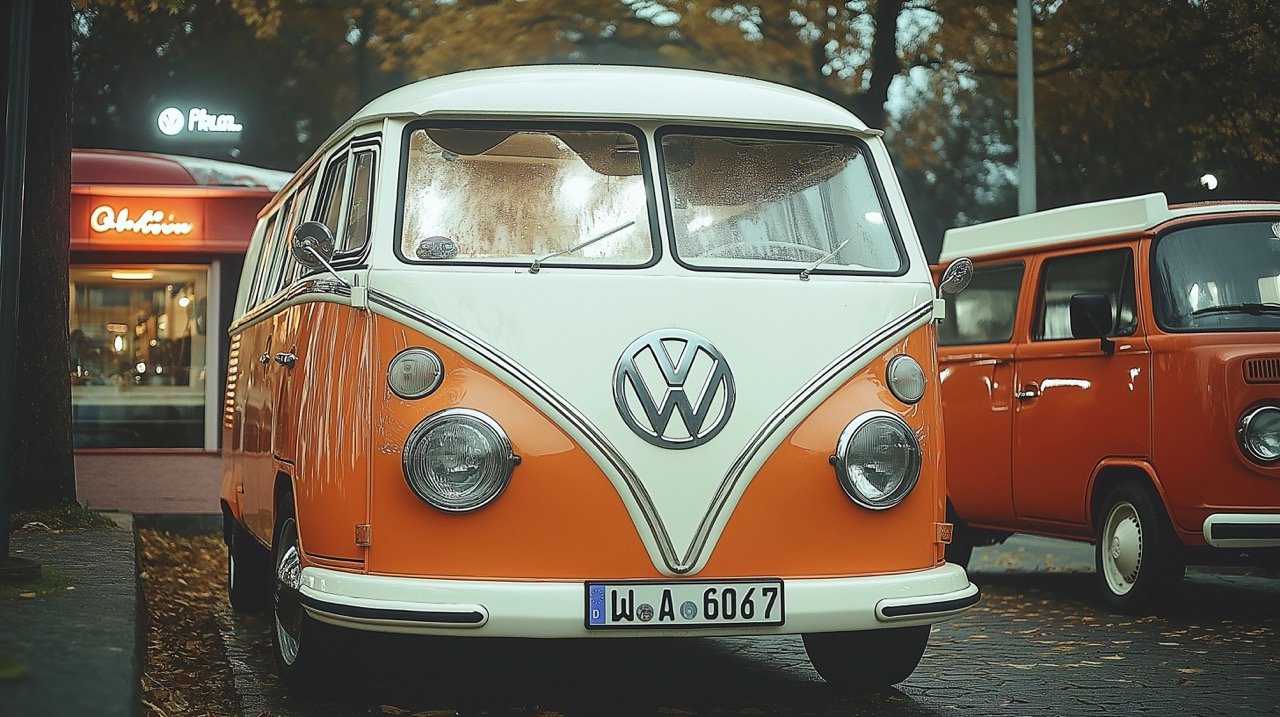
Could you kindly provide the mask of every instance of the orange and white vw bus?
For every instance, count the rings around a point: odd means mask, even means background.
[[[1234,561],[1280,563],[1280,203],[1215,203],[1169,206],[1163,194],[1152,194],[1050,210],[946,232],[941,258],[967,256],[976,264],[971,286],[956,298],[939,330],[942,390],[951,445],[966,448],[948,453],[949,504],[956,526],[948,557],[966,565],[973,546],[1002,540],[1014,531],[1095,542],[1097,584],[1110,606],[1126,611],[1145,610],[1183,575],[1186,565]]]
[[[419,634],[555,638],[802,634],[816,669],[832,683],[870,689],[905,679],[921,659],[931,624],[971,607],[979,597],[962,568],[945,563],[943,447],[935,351],[936,291],[879,133],[832,103],[787,87],[710,73],[639,68],[546,66],[465,72],[412,84],[371,102],[327,140],[263,212],[249,250],[234,320],[225,407],[222,500],[230,555],[229,590],[236,608],[271,604],[279,669],[296,686],[327,656],[323,631],[333,627]]]

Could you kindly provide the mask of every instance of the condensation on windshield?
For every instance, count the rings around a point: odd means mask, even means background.
[[[427,128],[411,132],[407,166],[401,253],[409,261],[529,261],[569,249],[609,232],[613,233],[578,250],[555,257],[551,264],[578,265],[640,265],[652,260],[654,250],[638,140],[632,134],[616,131],[558,131]]]
[[[894,239],[866,158],[857,145],[831,141],[672,134],[663,136],[661,143],[678,256],[688,264],[705,267],[796,271],[820,261],[823,269],[891,274],[902,269],[903,258]]]

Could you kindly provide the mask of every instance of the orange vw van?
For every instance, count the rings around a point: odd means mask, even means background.
[[[1280,554],[1280,203],[1221,203],[1169,206],[1161,193],[1056,209],[946,232],[941,259],[965,255],[976,262],[971,285],[953,298],[939,332],[939,355],[948,438],[948,508],[956,524],[948,559],[966,565],[972,548],[1021,532],[1095,542],[1097,582],[1108,603],[1120,610],[1142,610],[1182,576],[1186,565],[1242,560],[1275,563]]]
[[[876,688],[907,678],[922,655],[931,624],[972,607],[979,595],[961,567],[946,564],[941,411],[935,357],[936,291],[879,133],[829,101],[777,85],[708,73],[637,68],[546,66],[465,72],[412,84],[375,100],[336,131],[262,213],[249,250],[233,323],[224,420],[222,504],[230,553],[229,591],[236,608],[270,606],[279,670],[295,686],[335,653],[323,634],[333,628],[480,637],[597,638],[802,634],[816,669],[834,684]]]

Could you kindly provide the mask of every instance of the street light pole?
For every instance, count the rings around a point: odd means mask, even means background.
[[[0,198],[0,521],[0,579],[23,579],[39,575],[39,565],[29,560],[10,556],[9,522],[14,473],[13,448],[16,383],[16,346],[22,229],[25,182],[27,119],[32,11],[31,0],[13,0],[10,12],[10,30],[2,194]]]
[[[1018,214],[1026,214],[1036,211],[1036,175],[1034,121],[1034,103],[1033,38],[1030,0],[1017,0],[1016,19],[1017,59],[1018,189]]]

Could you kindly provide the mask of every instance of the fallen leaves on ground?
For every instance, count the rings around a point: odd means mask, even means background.
[[[211,535],[190,537],[152,530],[139,530],[140,572],[146,612],[147,642],[141,686],[143,706],[148,717],[228,717],[236,713],[232,675],[226,661],[219,621],[226,608],[224,577],[226,569],[226,550],[219,537]]]

